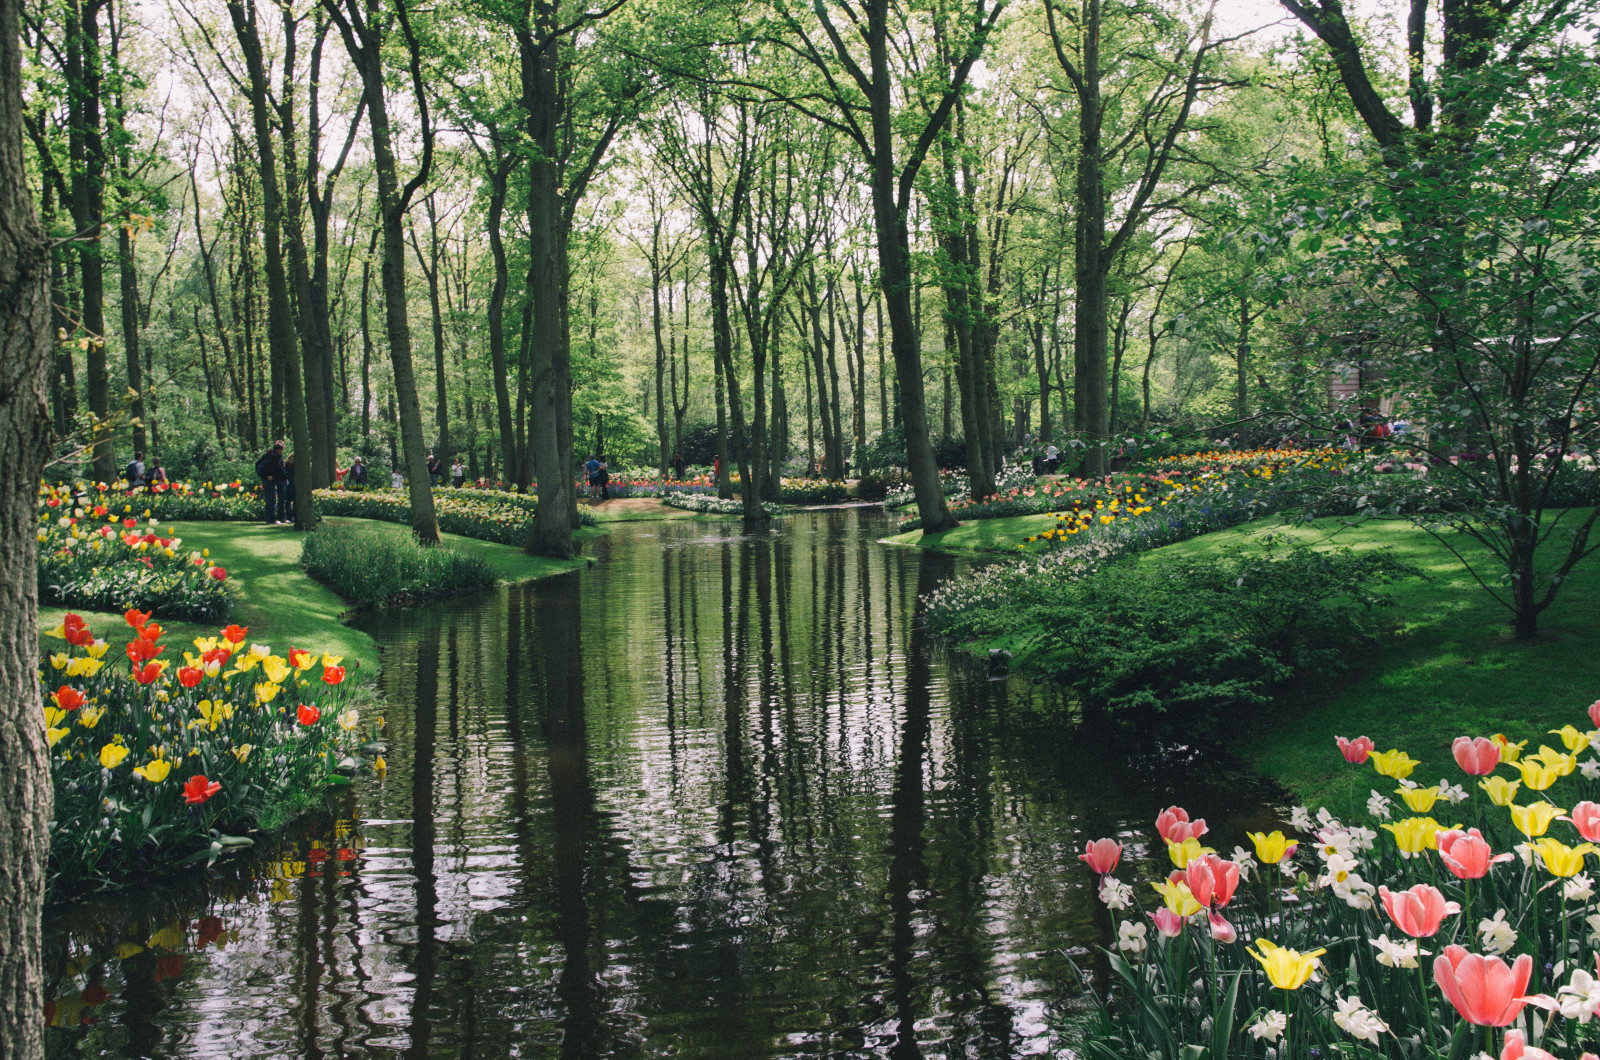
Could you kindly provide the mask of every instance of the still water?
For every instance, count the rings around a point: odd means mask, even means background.
[[[1154,815],[1173,800],[1208,818],[1224,851],[1273,816],[1261,788],[1174,751],[1089,736],[1067,725],[1061,691],[945,656],[916,624],[916,597],[969,570],[962,561],[875,544],[891,525],[876,509],[798,513],[769,538],[743,538],[731,520],[621,524],[590,548],[600,562],[579,573],[413,610],[361,617],[383,647],[389,770],[385,780],[363,779],[329,818],[307,821],[250,862],[197,879],[52,913],[52,1055],[191,1058],[320,1057],[1003,1057],[1063,1054],[1061,1027],[1083,1006],[1083,980],[1114,929],[1077,854],[1087,838],[1119,834],[1131,843],[1125,862],[1149,870]]]

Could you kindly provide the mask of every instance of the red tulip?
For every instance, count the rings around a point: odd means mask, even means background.
[[[203,671],[185,665],[177,670],[177,676],[181,685],[186,688],[192,688],[197,686],[204,676]]]
[[[233,653],[230,648],[223,646],[218,647],[206,652],[202,656],[202,661],[208,664],[215,662],[220,664],[228,661]]]
[[[127,657],[136,664],[149,661],[164,651],[163,647],[142,638],[138,638],[127,643],[125,652]]]
[[[126,529],[133,530],[137,525],[137,520],[130,518],[125,518],[123,521],[123,525]]]
[[[299,704],[297,715],[299,723],[306,726],[310,726],[316,724],[320,718],[320,710],[316,706],[304,704]]]
[[[322,680],[329,685],[338,685],[345,679],[345,667],[341,666],[325,666],[323,671]]]
[[[1376,746],[1371,737],[1361,736],[1351,741],[1341,736],[1336,738],[1336,742],[1343,756],[1348,763],[1359,765],[1364,764]]]
[[[1451,944],[1434,961],[1434,977],[1441,990],[1465,1021],[1476,1025],[1503,1027],[1515,1020],[1528,1000],[1524,995],[1531,975],[1533,960],[1530,954],[1521,954],[1510,967],[1498,957],[1468,953],[1461,945]]]
[[[1392,893],[1386,886],[1379,887],[1379,896],[1386,911],[1398,927],[1413,938],[1432,937],[1438,930],[1445,916],[1460,912],[1460,904],[1446,901],[1442,893],[1432,885],[1420,884],[1406,890]]]
[[[1185,923],[1184,919],[1163,905],[1153,913],[1150,914],[1159,932],[1165,937],[1174,938],[1181,934]]]
[[[68,712],[79,708],[86,702],[86,698],[81,692],[66,685],[62,685],[51,697],[59,709]]]
[[[1190,838],[1199,838],[1207,832],[1208,828],[1203,818],[1191,821],[1187,810],[1177,806],[1172,806],[1162,811],[1158,816],[1156,823],[1157,831],[1166,842],[1181,843]]]
[[[141,667],[136,661],[132,669],[132,676],[139,685],[150,685],[158,679],[163,669],[162,664],[155,662],[148,662]]]
[[[291,647],[288,652],[288,661],[293,668],[302,669],[308,668],[312,660],[312,653],[306,650]]]
[[[1078,856],[1098,875],[1108,875],[1116,870],[1122,851],[1122,845],[1113,839],[1105,838],[1087,843],[1083,854]]]
[[[159,640],[166,630],[156,622],[150,622],[138,631],[139,639],[154,643]]]
[[[128,625],[136,630],[141,630],[153,615],[149,612],[142,612],[133,607],[124,612],[124,618]]]
[[[1182,874],[1183,880],[1202,907],[1224,907],[1231,901],[1240,879],[1240,870],[1238,865],[1215,854],[1205,854],[1191,861]]]
[[[1593,802],[1585,800],[1574,805],[1567,818],[1574,826],[1583,838],[1590,842],[1600,842],[1600,806]]]
[[[220,791],[221,787],[219,782],[209,781],[206,776],[198,774],[188,779],[183,788],[183,793],[186,804],[195,805],[203,804]]]
[[[1500,748],[1491,739],[1483,737],[1473,738],[1462,736],[1453,741],[1452,749],[1455,760],[1463,771],[1474,776],[1486,776],[1500,763]]]
[[[225,581],[228,575],[226,569],[220,566],[212,566],[209,571],[210,576],[217,581]]]
[[[93,633],[87,627],[81,626],[74,628],[65,629],[67,642],[74,646],[86,646],[96,641]]]
[[[1600,728],[1600,700],[1597,700],[1588,707],[1588,715],[1592,723],[1596,728]]]
[[[1456,829],[1439,831],[1436,838],[1438,852],[1443,863],[1457,878],[1465,880],[1483,878],[1494,864],[1512,860],[1513,854],[1493,855],[1490,847],[1476,827],[1464,831]]]
[[[235,624],[230,624],[222,633],[223,638],[231,643],[236,645],[243,642],[246,638],[248,633],[248,627],[242,627]]]

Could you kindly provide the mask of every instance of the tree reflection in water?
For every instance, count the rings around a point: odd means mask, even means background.
[[[1060,694],[951,662],[915,623],[916,598],[966,568],[948,558],[876,545],[891,524],[877,512],[797,514],[772,537],[738,538],[728,522],[629,523],[595,544],[600,564],[580,573],[411,611],[361,617],[384,647],[389,776],[359,782],[343,821],[313,819],[255,861],[139,896],[58,911],[52,920],[54,1055],[132,1057],[538,1057],[1013,1056],[1047,1052],[1080,991],[1061,950],[1084,956],[1113,929],[1075,855],[1087,837],[1124,833],[1129,861],[1151,858],[1149,823],[1168,800],[1202,803],[1222,842],[1262,823],[1261,797],[1235,778],[1128,769],[1128,754],[1063,736]]]

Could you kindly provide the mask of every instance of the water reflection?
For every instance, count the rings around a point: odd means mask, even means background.
[[[365,619],[384,646],[390,773],[358,787],[342,816],[314,822],[248,867],[143,898],[60,911],[52,920],[54,1055],[143,1057],[1004,1057],[1047,1053],[1079,993],[1063,949],[1084,958],[1113,928],[1075,856],[1087,836],[1125,834],[1138,862],[1156,810],[1176,797],[1203,811],[1227,845],[1263,820],[1259,795],[1232,779],[1131,766],[1127,755],[1062,737],[1060,692],[950,663],[918,632],[915,598],[962,570],[953,560],[875,545],[888,526],[880,514],[846,511],[796,516],[773,538],[738,539],[723,522],[628,524],[597,544],[601,564],[584,572],[427,609]]]

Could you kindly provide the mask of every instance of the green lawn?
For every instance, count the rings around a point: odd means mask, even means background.
[[[364,675],[377,674],[378,649],[371,637],[344,624],[340,619],[350,606],[340,595],[307,576],[299,564],[302,535],[288,528],[237,522],[175,522],[163,527],[181,538],[185,550],[208,549],[212,560],[226,568],[241,592],[232,621],[250,628],[250,640],[269,643],[280,652],[292,646],[311,648],[359,660]],[[445,546],[478,555],[489,563],[501,580],[520,581],[562,573],[592,561],[581,558],[565,561],[530,556],[510,546],[445,533]],[[129,635],[121,615],[72,609],[84,615],[95,632],[116,646]],[[173,645],[186,645],[193,637],[216,634],[214,626],[159,618]],[[369,520],[339,519],[330,522],[362,523],[380,532],[402,535],[410,532],[405,525]],[[68,609],[43,606],[40,611],[40,630],[56,627]],[[62,642],[41,635],[41,647],[51,651]],[[586,528],[574,535],[581,541],[604,533]]]
[[[1300,541],[1319,547],[1390,548],[1398,559],[1423,569],[1428,576],[1396,585],[1395,629],[1350,676],[1290,696],[1241,739],[1235,750],[1311,804],[1346,805],[1348,797],[1395,787],[1368,768],[1347,765],[1336,750],[1334,736],[1370,735],[1381,749],[1402,748],[1423,762],[1413,777],[1425,784],[1444,776],[1458,783],[1465,779],[1452,760],[1449,743],[1457,736],[1504,732],[1513,740],[1558,744],[1547,732],[1568,722],[1589,729],[1586,707],[1600,696],[1600,559],[1579,566],[1564,586],[1555,604],[1541,616],[1541,637],[1525,645],[1509,638],[1508,616],[1440,543],[1404,520],[1375,520],[1350,528],[1331,520],[1293,530],[1268,520],[1169,546],[1158,553],[1188,557],[1210,554],[1229,544],[1275,534],[1277,542]]]
[[[930,534],[915,530],[882,539],[886,544],[934,549],[1017,552],[1019,544],[1029,551],[1039,551],[1049,546],[1043,542],[1025,546],[1025,538],[1053,528],[1057,521],[1053,516],[1045,514],[968,521],[951,530]]]

